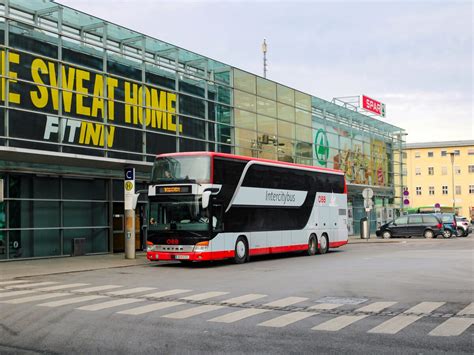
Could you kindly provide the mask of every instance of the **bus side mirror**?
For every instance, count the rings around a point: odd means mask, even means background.
[[[208,207],[211,194],[211,191],[204,191],[202,194],[202,208],[205,209]]]

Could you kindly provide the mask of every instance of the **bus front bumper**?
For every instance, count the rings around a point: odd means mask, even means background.
[[[147,259],[151,261],[170,261],[174,260],[183,261],[204,261],[224,259],[234,257],[233,252],[229,251],[211,252],[171,252],[151,251],[147,251]]]

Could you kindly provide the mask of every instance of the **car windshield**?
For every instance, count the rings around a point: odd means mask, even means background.
[[[445,222],[452,222],[453,220],[453,216],[451,215],[442,215],[442,221]]]

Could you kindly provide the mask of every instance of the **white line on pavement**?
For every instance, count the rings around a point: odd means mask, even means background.
[[[269,311],[269,310],[253,308],[247,308],[249,309],[245,309],[229,313],[209,320],[209,321],[214,322],[228,323],[232,323],[249,317],[264,313]]]
[[[64,293],[50,293],[48,294],[44,294],[13,299],[4,301],[0,301],[0,302],[4,303],[13,304],[20,304],[30,302],[38,301],[52,298],[68,296],[70,294]]]
[[[45,303],[40,304],[37,306],[50,307],[52,308],[57,307],[73,304],[85,302],[98,299],[106,298],[106,296],[100,295],[89,295],[87,296],[83,296],[71,298],[63,300],[53,301]]]
[[[20,291],[12,291],[4,292],[0,293],[0,298],[4,298],[8,297],[17,296],[34,293],[38,291],[32,290],[22,290]]]
[[[107,290],[117,288],[123,287],[124,286],[114,285],[104,285],[102,286],[97,286],[81,289],[75,290],[71,292],[75,292],[80,293],[94,292]]]
[[[276,327],[283,327],[301,320],[305,319],[314,315],[318,314],[319,313],[311,312],[292,312],[272,319],[258,324],[259,326]]]
[[[68,284],[64,285],[54,286],[45,287],[37,289],[39,291],[52,291],[65,289],[79,287],[86,286],[89,284],[85,283],[75,283],[73,284]]]
[[[289,297],[285,298],[278,300],[265,304],[264,305],[264,306],[273,307],[284,307],[298,303],[308,300],[308,298],[296,297]]]
[[[161,298],[170,296],[178,294],[183,293],[191,292],[193,290],[179,289],[172,289],[174,290],[163,291],[145,295],[142,297],[151,298]]]
[[[179,302],[172,301],[168,302],[160,302],[143,306],[129,309],[122,311],[116,312],[119,314],[135,315],[139,315],[155,311],[173,307],[184,304],[185,303]]]
[[[259,299],[267,296],[268,295],[260,294],[249,294],[237,297],[236,297],[222,301],[222,303],[230,304],[234,304],[236,305],[245,303]]]
[[[119,306],[134,303],[141,302],[145,301],[143,299],[129,298],[125,298],[123,299],[119,299],[91,305],[84,306],[76,308],[76,309],[80,310],[91,311],[96,311],[115,307]]]
[[[150,291],[156,289],[155,287],[135,287],[137,288],[128,289],[124,290],[107,292],[108,295],[116,295],[114,296],[126,295],[143,292],[148,291]]]
[[[33,283],[27,284],[15,285],[4,287],[7,289],[14,289],[32,287],[45,286],[59,283],[57,282],[41,282],[37,283]]]
[[[210,291],[212,292],[207,292],[189,296],[181,298],[181,299],[186,300],[198,301],[216,297],[230,293],[228,292],[224,292],[214,291]]]
[[[194,307],[186,310],[180,311],[162,316],[162,317],[176,319],[185,319],[194,316],[224,308],[224,306],[212,305],[204,305],[202,306]]]

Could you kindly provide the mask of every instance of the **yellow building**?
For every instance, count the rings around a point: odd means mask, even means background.
[[[425,206],[433,206],[438,203],[445,208],[453,207],[453,198],[455,203],[455,210],[458,215],[474,219],[474,140],[465,140],[463,141],[455,141],[406,144],[404,151],[406,155],[406,167],[409,207],[415,208]]]

